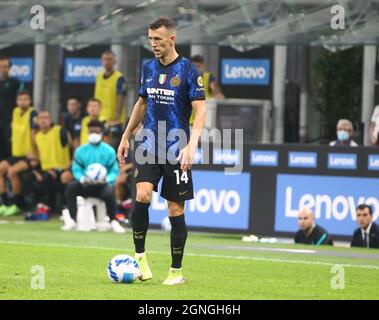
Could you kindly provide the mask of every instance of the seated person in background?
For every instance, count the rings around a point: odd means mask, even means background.
[[[357,147],[358,145],[356,142],[352,140],[353,131],[353,127],[352,122],[346,119],[340,119],[337,124],[337,140],[330,142],[329,146],[344,146]]]
[[[70,155],[67,131],[59,125],[53,125],[49,111],[40,111],[38,114],[38,122],[39,132],[35,135],[35,140],[37,155],[39,162],[39,167],[35,166],[33,171],[35,178],[35,182],[34,195],[36,196],[37,208],[35,215],[25,218],[32,220],[46,220],[55,203],[55,194],[59,186],[60,176],[63,171],[67,169],[70,163]]]
[[[77,96],[71,95],[67,100],[67,112],[62,113],[61,122],[61,126],[66,129],[71,139],[72,145],[71,144],[72,152],[79,146],[80,142],[80,137],[82,121],[85,115],[82,110],[81,100]]]
[[[116,202],[113,185],[119,173],[118,163],[115,151],[111,146],[102,141],[102,136],[104,129],[104,123],[97,120],[92,120],[88,123],[89,143],[82,145],[75,151],[72,167],[72,172],[75,180],[68,185],[66,193],[69,212],[72,219],[63,229],[65,231],[76,229],[77,203],[77,196],[99,198],[105,202],[107,213],[111,221],[111,227],[114,232],[119,233],[126,232],[115,218],[116,208]],[[101,164],[106,170],[106,175],[104,180],[93,180],[88,177],[86,173],[89,166],[95,164]]]
[[[20,91],[17,95],[16,106],[13,111],[11,125],[11,146],[12,156],[11,158],[0,162],[0,194],[2,202],[0,206],[0,215],[8,216],[19,213],[25,206],[24,198],[21,192],[22,186],[20,178],[20,174],[30,169],[30,163],[33,158],[33,139],[37,128],[36,121],[36,113],[31,105],[32,101],[29,92],[25,91]],[[11,183],[13,198],[9,200],[6,188],[5,179],[6,174],[7,175]]]
[[[88,132],[89,130],[88,125],[91,120],[96,120],[100,121],[104,123],[104,128],[102,136],[103,137],[103,141],[107,143],[109,142],[108,135],[109,131],[108,128],[105,128],[106,124],[106,120],[102,117],[100,116],[101,104],[100,100],[94,98],[90,98],[87,103],[87,107],[86,110],[88,115],[83,118],[81,125],[80,141],[80,145],[86,144],[88,141]]]
[[[314,219],[314,214],[309,208],[305,207],[299,212],[298,217],[298,223],[300,230],[296,233],[295,238],[295,243],[300,244],[325,245],[333,245],[332,239],[329,235],[326,230],[319,226],[315,224]]]
[[[379,248],[379,229],[377,225],[373,221],[373,214],[372,207],[366,204],[362,204],[357,207],[356,214],[357,222],[360,227],[354,231],[353,238],[351,243],[351,247]]]

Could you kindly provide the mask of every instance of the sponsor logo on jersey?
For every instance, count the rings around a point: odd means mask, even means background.
[[[159,82],[160,84],[164,84],[166,80],[167,76],[166,74],[160,74],[159,77]]]
[[[173,76],[175,77],[171,78],[170,82],[171,86],[175,86],[173,87],[179,86],[180,82],[180,78],[177,76]]]

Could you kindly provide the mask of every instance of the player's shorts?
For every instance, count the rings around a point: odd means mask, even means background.
[[[16,157],[12,156],[7,159],[7,160],[10,166],[12,166],[16,164],[18,162],[22,161],[26,162],[30,170],[31,167],[29,159],[26,157]]]
[[[193,186],[191,170],[184,172],[180,169],[180,163],[172,164],[168,162],[164,164],[139,164],[137,163],[134,171],[135,183],[144,182],[148,182],[152,183],[154,187],[154,191],[158,192],[158,183],[163,176],[161,195],[164,199],[175,202],[181,202],[187,200],[193,199]]]

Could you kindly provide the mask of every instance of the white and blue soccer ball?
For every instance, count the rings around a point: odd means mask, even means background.
[[[128,255],[117,255],[108,263],[107,272],[109,277],[113,282],[118,283],[128,283],[130,284],[135,282],[141,274],[140,271],[139,266],[136,260],[132,257]]]
[[[86,176],[93,181],[105,181],[106,179],[107,174],[107,170],[102,164],[98,163],[94,163],[90,165],[89,165],[86,170]]]

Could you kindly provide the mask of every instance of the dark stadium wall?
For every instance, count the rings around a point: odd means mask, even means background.
[[[61,111],[66,111],[66,101],[69,96],[73,94],[79,96],[83,102],[83,106],[85,109],[86,101],[91,97],[93,97],[94,93],[94,83],[83,82],[79,82],[80,78],[76,83],[75,80],[69,80],[75,82],[68,82],[66,75],[66,68],[65,64],[67,59],[73,58],[88,59],[98,59],[98,62],[100,62],[102,52],[108,49],[110,49],[110,45],[95,45],[79,50],[71,51],[63,50],[63,59],[61,67],[61,92],[60,99]]]
[[[6,48],[0,49],[0,56],[4,55],[13,58],[23,58],[32,59],[31,62],[31,68],[27,75],[30,79],[26,81],[23,81],[18,77],[24,84],[25,88],[26,89],[33,93],[33,79],[34,57],[34,45],[15,45]],[[15,63],[13,60],[13,65],[15,65]],[[23,73],[22,69],[20,73]]]
[[[239,52],[230,47],[224,47],[220,47],[219,58],[220,56],[219,65],[219,71],[220,79],[217,79],[221,85],[223,92],[227,98],[261,99],[265,99],[272,100],[272,87],[273,65],[273,47],[262,47],[246,52]],[[269,72],[266,76],[268,82],[267,84],[259,83],[253,79],[250,79],[253,81],[248,81],[241,79],[238,83],[238,78],[234,84],[229,83],[233,81],[229,81],[223,77],[223,71],[225,75],[225,62],[223,65],[223,59],[248,59],[247,65],[257,63],[256,67],[260,66],[259,62],[263,60],[268,60]],[[238,66],[238,60],[235,65]],[[255,82],[258,84],[250,84]]]

